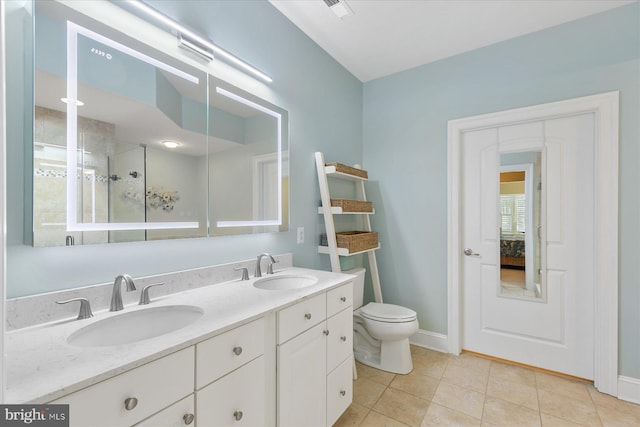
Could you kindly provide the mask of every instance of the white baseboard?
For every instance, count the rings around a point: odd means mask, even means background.
[[[633,378],[619,375],[618,378],[618,398],[622,400],[628,401],[636,404],[640,404],[640,379]]]
[[[442,334],[424,330],[418,330],[414,335],[409,338],[411,344],[430,349],[446,353],[448,352],[448,339],[447,335]]]

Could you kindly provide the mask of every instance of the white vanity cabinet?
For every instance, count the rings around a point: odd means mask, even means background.
[[[135,427],[174,427],[195,426],[195,396],[192,394],[187,397],[163,410],[158,413],[135,425]]]
[[[265,352],[265,335],[268,335],[266,319],[262,318],[215,337],[196,345],[196,400],[198,425],[222,427],[229,426],[265,426],[269,424],[267,417],[267,383],[266,379],[267,371]]]
[[[70,425],[79,427],[122,426],[160,427],[195,426],[270,426],[266,409],[268,392],[266,379],[267,371],[265,352],[265,336],[269,336],[266,318],[260,318],[251,322],[182,350],[66,396],[51,403],[70,405]]]
[[[58,404],[69,404],[70,427],[130,426],[135,424],[192,394],[194,387],[194,348],[190,347],[174,353],[66,396],[51,403]]]
[[[352,402],[352,314],[352,284],[349,283],[326,293],[321,294],[280,311],[277,316],[278,344],[277,351],[278,425],[282,427],[315,426],[323,426],[332,425]]]

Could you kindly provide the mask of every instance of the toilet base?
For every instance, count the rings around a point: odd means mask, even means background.
[[[374,345],[362,337],[358,337],[359,333],[354,330],[354,355],[357,361],[365,365],[373,367],[385,371],[400,374],[408,374],[413,370],[413,366],[411,357],[410,346],[408,338],[396,341],[387,341],[381,342],[377,340]]]

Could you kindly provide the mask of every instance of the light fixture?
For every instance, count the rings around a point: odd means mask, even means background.
[[[168,140],[164,141],[162,141],[162,144],[167,148],[173,149],[179,147],[181,144],[179,142]]]
[[[155,9],[140,0],[128,0],[127,3],[133,6],[137,9],[175,30],[180,34],[189,38],[191,42],[194,42],[209,49],[214,53],[246,71],[263,80],[270,83],[273,79],[256,68],[216,45],[212,42]]]
[[[353,14],[353,10],[350,7],[345,0],[324,0],[325,3],[336,16],[341,19],[348,15]]]
[[[190,40],[184,35],[181,32],[178,37],[179,39],[179,47],[189,51],[195,54],[208,62],[212,61],[214,58],[213,54],[209,50],[195,42]]]
[[[83,106],[85,105],[84,102],[83,102],[79,100],[75,100],[75,105],[78,106]],[[60,99],[63,103],[68,104],[70,103],[70,100],[68,98],[64,97]]]

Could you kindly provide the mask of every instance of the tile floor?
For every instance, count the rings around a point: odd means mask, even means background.
[[[353,403],[336,423],[336,427],[352,426],[371,427],[386,426],[390,427],[463,426],[634,426],[640,426],[640,405],[635,405],[600,393],[590,384],[466,354],[456,357],[418,347],[412,346],[414,369],[409,375],[397,375],[374,369],[358,363],[358,380],[354,381]]]

